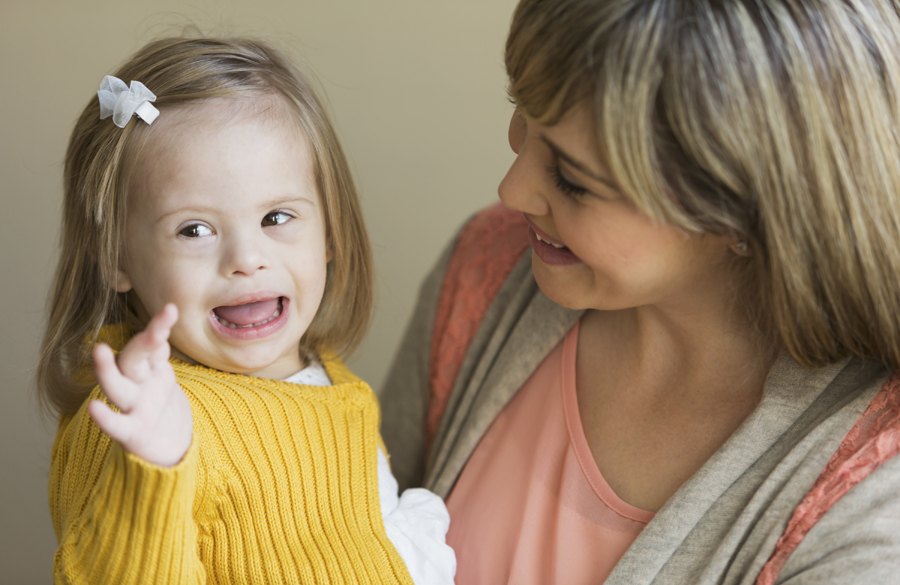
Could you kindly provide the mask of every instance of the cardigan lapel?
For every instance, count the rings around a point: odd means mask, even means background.
[[[488,310],[467,353],[431,449],[424,485],[446,499],[465,464],[495,418],[579,318],[582,312],[564,308],[549,300],[537,287],[533,279],[530,252],[517,265]]]
[[[778,359],[767,377],[762,400],[755,410],[730,438],[704,465],[699,471],[678,490],[642,532],[622,558],[606,582],[609,585],[633,585],[653,583],[663,567],[670,560],[689,534],[721,496],[758,460],[763,457],[773,446],[809,408],[845,367],[849,363],[849,358],[828,366],[810,371],[804,370],[788,353],[783,353]]]

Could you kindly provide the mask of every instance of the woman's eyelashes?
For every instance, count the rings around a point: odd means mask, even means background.
[[[557,187],[560,191],[569,196],[576,198],[583,196],[588,192],[585,188],[571,181],[564,177],[559,166],[557,165],[553,165],[547,168]]]

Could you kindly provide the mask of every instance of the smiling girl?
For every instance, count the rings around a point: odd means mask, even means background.
[[[442,500],[426,490],[408,490],[399,499],[379,434],[379,408],[372,390],[348,370],[336,355],[354,349],[367,325],[371,306],[371,259],[361,211],[344,156],[321,105],[304,77],[278,52],[262,43],[240,39],[165,39],[147,45],[103,83],[78,120],[66,156],[62,249],[38,378],[41,396],[61,414],[50,476],[50,508],[59,544],[54,563],[55,583],[452,583],[456,559],[444,542],[448,519]]]

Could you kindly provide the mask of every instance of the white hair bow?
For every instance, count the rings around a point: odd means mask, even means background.
[[[120,79],[113,76],[105,76],[102,81],[98,93],[100,108],[100,118],[104,119],[112,115],[115,125],[123,129],[130,119],[132,115],[136,114],[148,124],[152,124],[159,114],[159,110],[150,103],[156,100],[156,96],[145,86],[141,82],[132,80],[130,88]]]

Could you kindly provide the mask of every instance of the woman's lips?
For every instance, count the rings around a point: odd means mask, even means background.
[[[289,298],[281,296],[277,298],[277,306],[271,316],[254,325],[240,326],[228,322],[217,314],[216,309],[210,311],[209,317],[214,330],[225,338],[240,340],[252,340],[264,338],[278,331],[286,324],[289,317]]]
[[[584,262],[579,258],[570,250],[559,242],[548,236],[538,228],[533,223],[528,217],[523,214],[528,224],[528,232],[529,240],[534,251],[541,260],[546,264],[563,266],[581,263]]]

